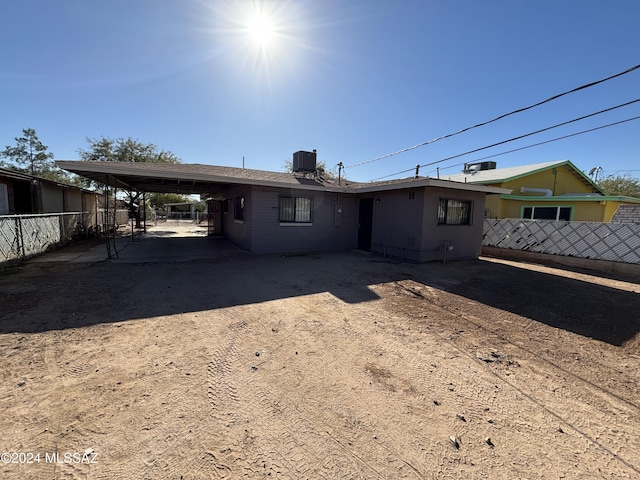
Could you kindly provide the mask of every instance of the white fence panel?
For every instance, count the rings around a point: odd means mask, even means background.
[[[21,257],[21,250],[19,238],[19,221],[17,218],[7,217],[0,217],[0,261],[12,260]]]
[[[561,222],[541,220],[507,219],[495,220],[485,218],[483,240],[483,246],[487,246],[557,255],[640,264],[640,224],[601,223],[593,222]]]
[[[58,243],[62,240],[60,224],[60,218],[57,216],[45,216],[43,217],[23,217],[21,221],[23,252],[25,256],[35,255],[46,251],[48,246]]]
[[[70,240],[76,232],[78,225],[83,222],[84,213],[80,212],[67,213],[22,215],[0,216],[0,262],[31,256],[44,252],[51,246]]]

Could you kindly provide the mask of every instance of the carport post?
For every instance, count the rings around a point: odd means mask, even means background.
[[[145,234],[147,232],[146,227],[146,192],[143,192],[143,230]]]

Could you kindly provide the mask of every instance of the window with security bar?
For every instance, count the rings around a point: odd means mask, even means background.
[[[288,223],[292,224],[301,223],[312,223],[312,198],[308,197],[279,197],[279,219],[280,223]]]
[[[439,200],[438,211],[438,225],[471,225],[472,211],[472,201],[449,199],[442,198]]]

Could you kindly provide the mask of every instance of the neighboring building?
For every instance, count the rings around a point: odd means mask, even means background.
[[[609,222],[620,205],[631,204],[640,204],[640,199],[626,196],[609,196],[586,175],[568,160],[514,167],[496,168],[496,162],[484,162],[466,165],[463,173],[444,176],[440,178],[476,185],[484,185],[512,189],[512,194],[487,194],[485,217],[492,218],[519,218],[582,221]]]
[[[485,195],[510,193],[501,188],[420,177],[386,182],[360,183],[327,179],[315,170],[315,152],[296,152],[293,163],[295,173],[273,172],[212,165],[62,161],[57,162],[59,167],[99,182],[126,185],[139,191],[190,194],[199,193],[207,202],[210,234],[223,236],[244,249],[257,253],[272,253],[326,251],[357,249],[391,255],[418,262],[448,258],[476,258],[481,250]]]
[[[92,191],[7,169],[0,169],[0,215],[57,213],[72,212],[87,212],[87,226],[96,223],[97,207],[97,195]]]
[[[178,203],[166,203],[163,207],[166,211],[166,217],[169,219],[196,219],[196,204],[192,202],[180,202]]]

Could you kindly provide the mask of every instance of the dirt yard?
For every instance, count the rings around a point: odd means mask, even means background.
[[[5,479],[147,479],[272,478],[295,479],[581,479],[640,478],[640,283],[551,268],[489,259],[413,265],[355,253],[296,256],[254,256],[240,253],[218,260],[165,263],[30,264],[0,275],[0,409],[2,413],[0,478]]]

